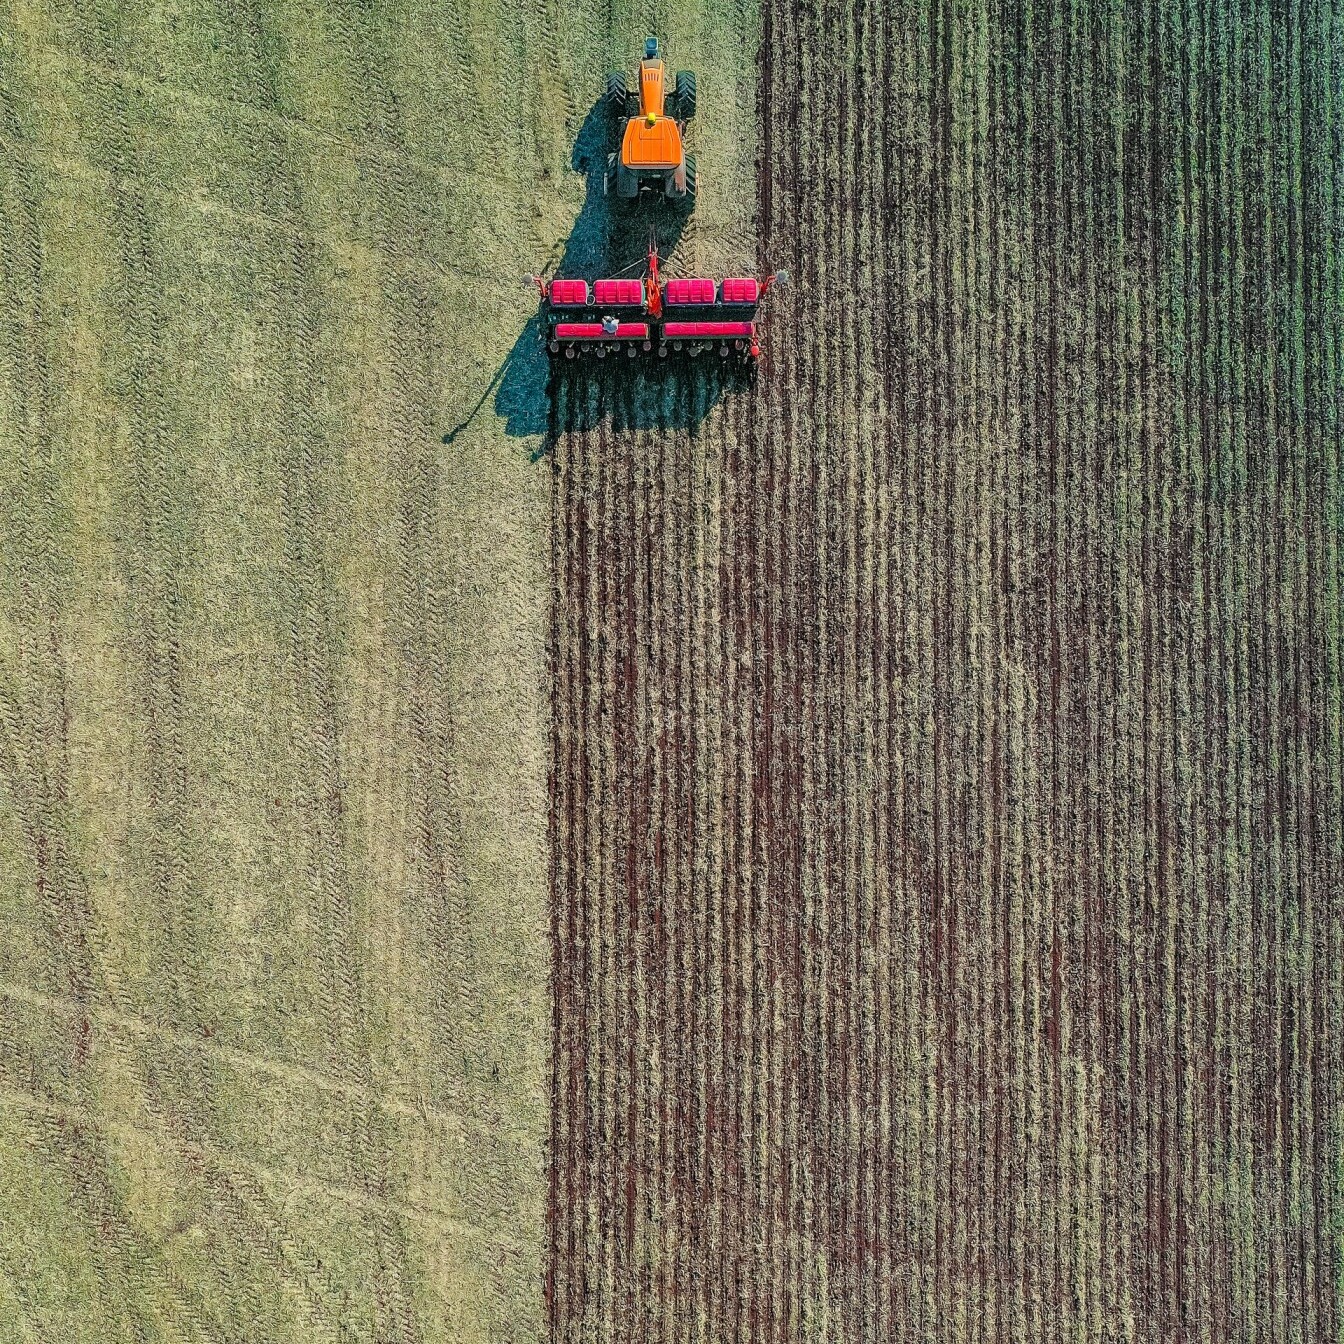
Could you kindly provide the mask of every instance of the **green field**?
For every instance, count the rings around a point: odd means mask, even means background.
[[[571,149],[610,61],[633,56],[650,15],[604,5],[196,3],[8,4],[0,14],[0,1026],[0,1341],[525,1340],[540,1333],[549,1033],[546,873],[549,472],[534,437],[510,436],[508,412],[544,425],[544,382],[524,357],[495,402],[493,381],[536,306],[520,277],[558,255],[584,200]],[[752,115],[753,18],[682,5],[661,30],[705,71],[707,142]],[[704,198],[700,247],[741,228],[740,194],[722,179]]]

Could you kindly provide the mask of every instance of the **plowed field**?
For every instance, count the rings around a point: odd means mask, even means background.
[[[1340,1338],[1344,988],[1340,557],[1344,286],[1344,19],[1329,6],[813,4],[768,0],[762,17],[759,206],[762,266],[789,265],[796,283],[768,317],[768,355],[754,391],[723,390],[716,367],[683,379],[566,369],[554,379],[552,919],[555,1023],[549,1317],[556,1340],[1331,1340]]]

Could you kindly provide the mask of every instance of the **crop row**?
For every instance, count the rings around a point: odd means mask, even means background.
[[[557,1340],[1327,1339],[1338,1331],[1340,1178],[1344,837],[1340,691],[1339,178],[1344,127],[1326,89],[1337,31],[1256,7],[1232,24],[1201,8],[888,6],[766,4],[762,50],[761,252],[795,272],[793,299],[768,316],[766,367],[745,393],[703,368],[674,384],[644,371],[561,372],[551,387],[555,473],[553,933],[556,996],[549,1299]]]

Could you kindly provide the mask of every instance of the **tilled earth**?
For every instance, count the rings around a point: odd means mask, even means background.
[[[794,287],[771,302],[759,381],[743,390],[708,356],[675,378],[667,367],[563,368],[552,379],[554,731],[552,849],[555,1038],[548,1304],[556,1340],[1329,1340],[1340,1331],[1344,846],[1340,680],[1341,117],[1338,13],[1263,8],[774,3],[765,5],[761,54],[760,266],[791,268]]]

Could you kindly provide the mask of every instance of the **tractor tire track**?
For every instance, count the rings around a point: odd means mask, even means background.
[[[300,405],[293,451],[282,456],[281,486],[296,607],[292,625],[297,691],[309,728],[308,786],[304,803],[313,840],[309,877],[325,908],[318,925],[330,930],[328,1019],[333,1032],[331,1069],[367,1091],[374,1087],[374,1067],[367,1025],[368,990],[363,980],[362,918],[353,901],[356,878],[347,861],[344,746],[338,705],[339,631],[331,600],[328,524],[332,479],[322,463],[329,447],[326,431],[306,398]],[[393,454],[403,486],[398,566],[410,682],[410,726],[422,762],[419,860],[429,908],[425,913],[432,945],[445,951],[446,984],[457,979],[463,967],[452,953],[452,930],[460,926],[460,896],[455,894],[455,824],[447,794],[450,735],[442,661],[434,652],[443,635],[443,615],[430,574],[429,540],[437,494],[430,443],[431,378],[430,300],[420,284],[395,265],[383,289],[389,300],[394,389]],[[337,23],[367,123],[361,130],[372,142],[396,147],[395,155],[360,159],[360,175],[372,174],[379,244],[393,263],[425,252],[428,212],[417,169],[405,161],[398,109],[375,38],[351,15]],[[373,1268],[373,1337],[413,1342],[420,1338],[406,1222],[388,1211],[391,1152],[388,1117],[366,1104],[348,1111],[348,1174],[353,1187],[365,1194]],[[321,324],[315,246],[300,232],[292,240],[281,269],[292,329],[285,337],[300,387],[315,388],[314,343]],[[270,61],[266,17],[250,4],[241,11],[240,43],[253,76],[252,100],[280,116],[279,75]],[[298,185],[287,170],[280,173],[293,211],[302,214]]]
[[[132,422],[137,438],[135,460],[139,530],[128,552],[140,568],[130,585],[133,604],[149,623],[143,641],[150,803],[169,842],[153,856],[152,871],[161,918],[158,950],[165,968],[159,979],[169,987],[168,1026],[204,1037],[208,1034],[208,969],[199,952],[209,933],[199,923],[207,914],[192,871],[188,775],[181,658],[182,590],[190,575],[191,557],[176,539],[191,533],[190,523],[180,516],[185,465],[174,456],[170,429],[171,397],[159,371],[165,321],[155,283],[156,241],[143,193],[133,184],[116,192],[114,212],[126,269],[122,282],[121,316],[139,363],[131,373]],[[252,1248],[277,1281],[304,1296],[309,1314],[318,1310],[306,1273],[295,1265],[295,1253],[312,1265],[317,1252],[299,1246],[273,1201],[258,1187],[214,1164],[199,1173],[214,1197],[211,1216],[219,1218],[226,1244]],[[145,1095],[152,1112],[189,1152],[193,1145],[207,1141],[219,1124],[213,1110],[214,1070],[208,1062],[196,1058],[171,1092],[163,1092],[164,1070],[145,1078]],[[134,184],[135,149],[123,87],[113,80],[106,87],[105,154],[116,167],[118,181]],[[267,198],[266,209],[292,215],[296,206],[292,191],[280,198]],[[256,1282],[244,1274],[235,1288],[254,1304],[258,1299]],[[270,147],[268,181],[280,180],[281,152]],[[321,1310],[331,1324],[338,1325],[335,1295],[329,1295]],[[116,68],[116,53],[109,48],[100,53],[108,68]]]
[[[115,79],[104,86],[104,159],[114,164],[114,212],[126,265],[119,309],[135,355],[128,382],[137,439],[134,461],[140,532],[128,554],[134,557],[133,602],[149,623],[143,639],[151,807],[159,818],[161,841],[150,865],[162,919],[160,943],[171,1027],[204,1033],[206,968],[194,954],[204,937],[197,923],[206,913],[191,878],[180,625],[183,618],[181,590],[191,559],[176,540],[191,530],[174,512],[182,497],[182,464],[171,457],[171,399],[158,371],[164,321],[153,280],[157,246],[134,171],[135,150],[122,87]],[[336,1035],[331,1072],[344,1077],[350,1068],[362,1090],[373,1084],[367,1067],[349,1059],[363,1041],[363,995],[351,945],[352,913],[338,834],[343,808],[330,657],[330,620],[299,613],[293,625],[298,683],[313,692],[319,717],[310,734],[310,831],[319,839],[308,872],[325,905],[321,923],[333,931],[327,970],[330,997],[327,1016]],[[287,1285],[336,1329],[348,1329],[338,1304],[343,1296],[327,1275],[325,1292],[314,1297],[318,1254],[298,1242],[263,1188],[214,1163],[199,1173],[214,1197],[210,1207],[226,1245],[250,1248],[280,1284]],[[404,1228],[383,1208],[386,1159],[375,1161],[381,1117],[371,1118],[363,1106],[352,1113],[349,1136],[351,1171],[373,1203],[364,1211],[375,1249],[375,1294],[381,1315],[396,1321],[397,1338],[414,1339],[414,1324],[404,1289]],[[296,411],[300,431],[282,483],[293,573],[300,590],[313,575],[316,477],[315,420],[306,402]],[[188,1151],[214,1131],[210,1069],[198,1059],[181,1085],[160,1096],[163,1072],[145,1081],[151,1109]],[[298,218],[297,190],[283,170],[286,146],[262,146],[267,161],[260,179],[278,186],[258,208],[277,217]],[[290,239],[297,304],[283,307],[300,326],[300,349],[311,352],[311,322],[305,332],[308,242],[297,234]],[[116,53],[99,30],[100,64],[116,69]],[[258,1300],[250,1272],[230,1288]],[[260,37],[255,22],[243,36],[250,57]],[[380,1338],[392,1336],[381,1320],[374,1328]],[[263,69],[258,75],[266,89],[272,84]],[[379,1248],[400,1245],[390,1258]]]

